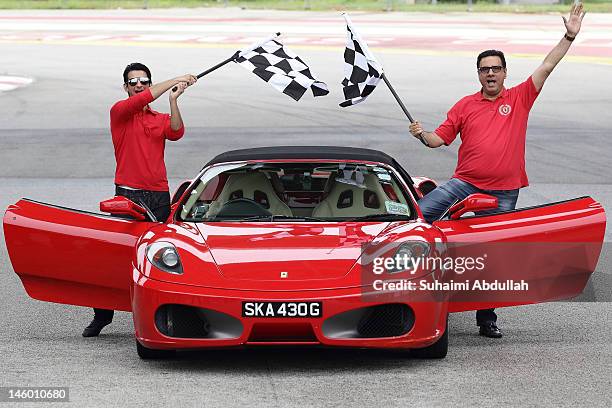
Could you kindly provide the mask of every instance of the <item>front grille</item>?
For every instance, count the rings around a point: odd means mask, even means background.
[[[380,305],[369,308],[359,321],[357,328],[357,332],[363,337],[371,338],[382,337],[388,337],[399,336],[407,333],[411,328],[414,322],[414,317],[412,311],[408,306],[401,304],[389,304],[385,305]]]
[[[400,336],[408,333],[412,328],[414,324],[414,312],[408,305],[402,304],[383,304],[373,306],[350,310],[331,317],[325,320],[322,327],[323,333],[327,338],[380,338]]]
[[[208,309],[176,304],[169,304],[161,306],[156,312],[155,317],[155,324],[158,330],[163,334],[169,337],[178,338],[213,338],[218,339],[237,338],[241,335],[243,330],[242,323],[237,319],[224,313]]]

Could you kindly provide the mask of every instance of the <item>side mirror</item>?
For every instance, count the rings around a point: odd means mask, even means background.
[[[178,202],[184,193],[187,188],[191,183],[190,179],[180,184],[178,188],[175,191],[173,195],[171,200],[171,204],[174,204]]]
[[[425,196],[435,189],[437,185],[435,181],[431,179],[423,177],[414,177],[413,179],[415,188],[417,192],[420,196],[419,199]]]
[[[121,196],[116,196],[114,197],[100,202],[100,211],[108,213],[116,214],[121,215],[125,215],[137,220],[145,220],[147,212],[142,206],[138,205],[132,201],[125,197]]]
[[[448,212],[451,220],[459,219],[462,215],[468,212],[475,212],[496,209],[498,206],[498,201],[497,197],[492,196],[480,193],[476,193],[470,195],[463,200],[451,207]]]

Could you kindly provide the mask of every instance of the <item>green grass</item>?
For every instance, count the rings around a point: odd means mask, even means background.
[[[249,9],[310,10],[349,10],[382,11],[390,9],[396,11],[435,12],[463,12],[467,10],[466,1],[439,1],[437,5],[426,4],[423,0],[417,0],[418,4],[410,5],[401,0],[226,0],[95,0],[0,0],[0,9],[114,9],[118,8],[131,9],[154,8],[161,8],[222,7],[226,5],[232,7],[239,7]],[[506,6],[497,4],[493,1],[475,1],[470,10],[477,12],[541,13],[548,12],[567,12],[569,8],[568,4],[546,5],[529,5],[515,4]],[[612,0],[586,0],[585,5],[588,12],[612,12]]]

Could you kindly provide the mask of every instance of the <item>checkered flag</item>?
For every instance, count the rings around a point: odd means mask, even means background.
[[[241,52],[235,61],[248,70],[252,72],[281,92],[298,101],[310,87],[314,97],[327,95],[329,91],[326,84],[315,79],[311,73],[309,68],[301,58],[277,41],[274,36],[267,41],[256,46]]]
[[[344,57],[345,63],[344,67],[345,77],[342,82],[345,101],[340,104],[341,108],[357,104],[365,100],[373,91],[381,79],[383,72],[382,66],[368,49],[367,45],[356,32],[348,15],[344,12],[343,15],[347,24],[347,39]]]

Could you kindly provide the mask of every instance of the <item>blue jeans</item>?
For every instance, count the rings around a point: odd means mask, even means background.
[[[478,215],[492,214],[498,212],[511,210],[515,209],[519,193],[519,189],[509,190],[483,190],[471,184],[455,178],[452,178],[446,183],[439,186],[417,202],[427,222],[431,223],[436,220],[457,200],[461,201],[471,194],[478,193],[483,193],[498,197],[498,207],[497,209],[478,212]]]
[[[417,202],[427,222],[431,223],[436,220],[452,205],[458,200],[461,201],[469,195],[475,193],[483,193],[498,197],[498,209],[477,212],[477,215],[485,215],[503,211],[507,211],[515,209],[519,193],[519,189],[509,190],[483,190],[471,184],[455,178],[453,178],[446,183],[439,186]],[[478,310],[476,315],[477,325],[481,325],[489,321],[497,322],[497,316],[492,308],[484,310]]]

